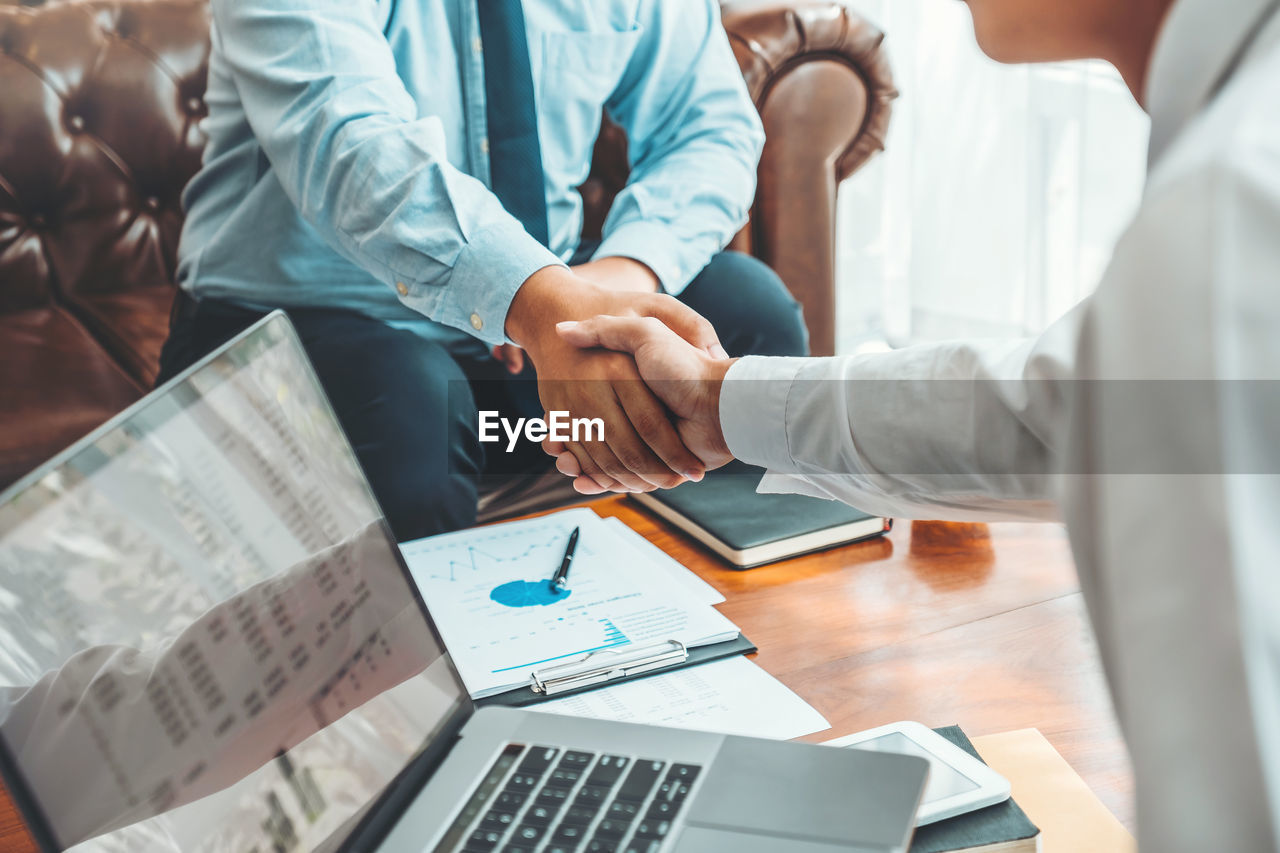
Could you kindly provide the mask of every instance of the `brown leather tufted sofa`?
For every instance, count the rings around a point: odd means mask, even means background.
[[[49,0],[45,4],[0,0],[0,487],[4,486],[145,393],[153,381],[172,299],[176,247],[181,225],[180,190],[199,166],[209,18],[204,0]],[[816,354],[830,353],[834,336],[833,247],[836,186],[881,147],[894,93],[879,31],[835,0],[726,0],[723,19],[768,133],[752,220],[733,244],[773,265],[804,305]],[[603,129],[590,178],[582,189],[588,211],[584,233],[598,232],[609,204],[627,177],[624,137],[617,127]]]

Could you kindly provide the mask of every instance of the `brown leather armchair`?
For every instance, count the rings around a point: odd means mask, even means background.
[[[175,252],[181,225],[180,192],[200,163],[209,20],[205,0],[50,0],[46,4],[0,0],[0,488],[20,476],[146,392],[153,381],[174,290]],[[881,148],[894,91],[878,30],[836,0],[725,0],[723,19],[768,133],[751,220],[732,245],[772,264],[804,305],[815,354],[831,353],[834,336],[833,247],[836,185]],[[613,197],[626,180],[625,138],[611,125],[601,133],[590,178],[581,189],[588,208],[584,233],[597,232]]]

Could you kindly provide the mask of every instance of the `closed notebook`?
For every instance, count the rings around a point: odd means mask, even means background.
[[[1003,802],[916,829],[909,853],[1035,853],[1039,848],[1040,831],[1011,797]],[[935,728],[938,734],[955,744],[976,758],[983,760],[960,727]]]
[[[765,470],[736,461],[707,475],[700,483],[689,482],[670,490],[632,496],[639,502],[741,569],[752,567],[883,534],[891,530],[891,520],[867,514],[839,502],[798,495],[760,494],[755,491]]]

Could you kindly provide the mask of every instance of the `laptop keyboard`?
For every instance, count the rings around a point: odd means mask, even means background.
[[[538,746],[508,744],[491,766],[436,849],[436,853],[653,853],[660,850],[701,769],[696,765]]]

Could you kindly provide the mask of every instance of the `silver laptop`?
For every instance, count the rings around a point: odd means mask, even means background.
[[[558,716],[526,710],[476,707],[466,693],[287,317],[276,312],[0,495],[0,773],[42,849],[158,851],[726,851],[902,851],[907,844],[929,764],[919,758]]]

